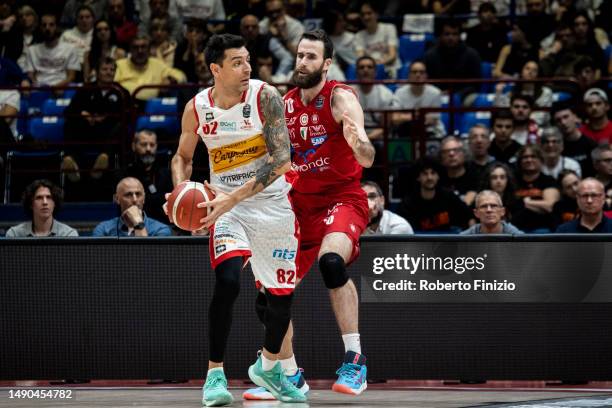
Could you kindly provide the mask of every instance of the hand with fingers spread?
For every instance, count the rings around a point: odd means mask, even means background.
[[[208,207],[208,215],[199,221],[203,224],[203,229],[207,229],[211,227],[221,215],[230,210],[237,204],[236,199],[231,195],[224,192],[217,187],[205,181],[205,185],[215,193],[215,197],[213,200],[204,202],[197,204],[198,208]]]

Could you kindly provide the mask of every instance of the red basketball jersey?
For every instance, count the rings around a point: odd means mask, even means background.
[[[294,88],[285,95],[285,116],[290,136],[292,151],[292,166],[298,177],[293,182],[293,188],[300,193],[318,193],[340,188],[359,188],[362,171],[361,165],[356,161],[353,151],[344,138],[342,125],[337,123],[332,115],[331,97],[335,87],[341,87],[353,92],[352,88],[336,81],[328,81],[317,96],[307,106],[302,103],[299,93],[299,88]]]

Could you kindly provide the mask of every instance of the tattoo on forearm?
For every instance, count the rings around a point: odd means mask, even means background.
[[[277,170],[290,160],[290,145],[288,133],[284,115],[284,104],[280,95],[276,89],[269,86],[265,86],[260,95],[260,100],[265,121],[263,129],[263,135],[269,155],[268,161],[260,168],[256,171],[256,182],[253,188],[256,188],[260,183],[265,188],[281,175]]]

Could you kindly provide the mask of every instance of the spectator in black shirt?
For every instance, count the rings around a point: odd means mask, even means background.
[[[576,198],[577,189],[580,182],[580,177],[574,172],[570,170],[565,170],[559,175],[559,180],[561,187],[561,199],[553,206],[553,213],[554,221],[556,226],[575,219],[579,214]]]
[[[553,105],[552,111],[552,115],[555,124],[562,134],[564,139],[564,148],[562,154],[575,160],[580,164],[583,176],[590,176],[594,174],[591,159],[591,152],[598,145],[595,141],[581,133],[578,126],[580,122],[572,102],[560,102]]]
[[[526,0],[527,9],[527,14],[518,20],[518,24],[524,33],[528,42],[533,46],[537,48],[540,46],[540,42],[554,31],[556,23],[554,17],[546,12],[546,0]]]
[[[514,211],[517,207],[517,200],[515,194],[516,188],[516,181],[513,172],[507,164],[499,162],[493,162],[487,169],[481,180],[481,186],[480,191],[485,190],[492,190],[501,196],[503,205],[506,209],[505,220],[510,220]]]
[[[440,150],[440,155],[441,163],[445,170],[440,181],[440,186],[454,192],[458,197],[468,205],[472,204],[478,188],[478,177],[472,168],[467,168],[465,159],[466,151],[461,140],[454,136],[449,136],[441,141]]]
[[[479,54],[483,61],[495,63],[503,46],[507,44],[507,32],[510,30],[505,25],[499,22],[496,15],[497,11],[495,7],[492,3],[485,2],[480,5],[478,12],[479,24],[467,30],[466,44],[476,50]]]
[[[580,217],[558,227],[556,232],[561,233],[612,233],[612,220],[606,217],[603,210],[605,202],[604,185],[599,181],[592,178],[587,178],[580,182],[577,193],[577,200],[580,211]]]
[[[521,208],[517,209],[513,215],[513,223],[520,229],[526,232],[539,233],[550,233],[554,223],[552,215],[554,204],[561,198],[556,182],[552,177],[544,175],[541,171],[543,160],[543,155],[538,145],[526,145],[521,148],[517,154],[518,173],[517,182],[518,187],[515,193],[516,198],[522,202]]]
[[[458,232],[466,228],[471,221],[473,216],[468,206],[453,193],[439,187],[440,173],[437,163],[430,159],[424,159],[417,166],[418,175],[417,180],[419,186],[417,190],[405,197],[400,206],[398,214],[408,220],[416,232]]]
[[[500,162],[509,163],[514,160],[514,156],[522,146],[516,141],[511,138],[514,131],[514,118],[509,109],[503,109],[495,113],[492,120],[493,126],[494,137],[489,149],[489,155],[490,155]]]
[[[516,77],[521,71],[523,66],[529,61],[536,61],[540,58],[538,54],[539,46],[535,46],[528,42],[522,30],[516,25],[514,25],[510,34],[511,40],[511,44],[503,46],[497,58],[493,74],[494,78],[509,78]]]
[[[473,170],[477,181],[479,182],[491,162],[495,161],[495,158],[489,154],[489,149],[491,145],[490,132],[488,127],[482,124],[477,124],[470,129],[468,135],[468,145],[470,153],[470,159],[468,163],[468,167]]]

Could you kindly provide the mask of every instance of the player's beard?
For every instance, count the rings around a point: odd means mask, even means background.
[[[318,69],[313,72],[302,77],[299,77],[298,71],[296,70],[293,72],[291,80],[293,84],[299,88],[306,89],[312,88],[319,84],[323,77],[323,68],[324,64],[323,62],[319,69]]]

